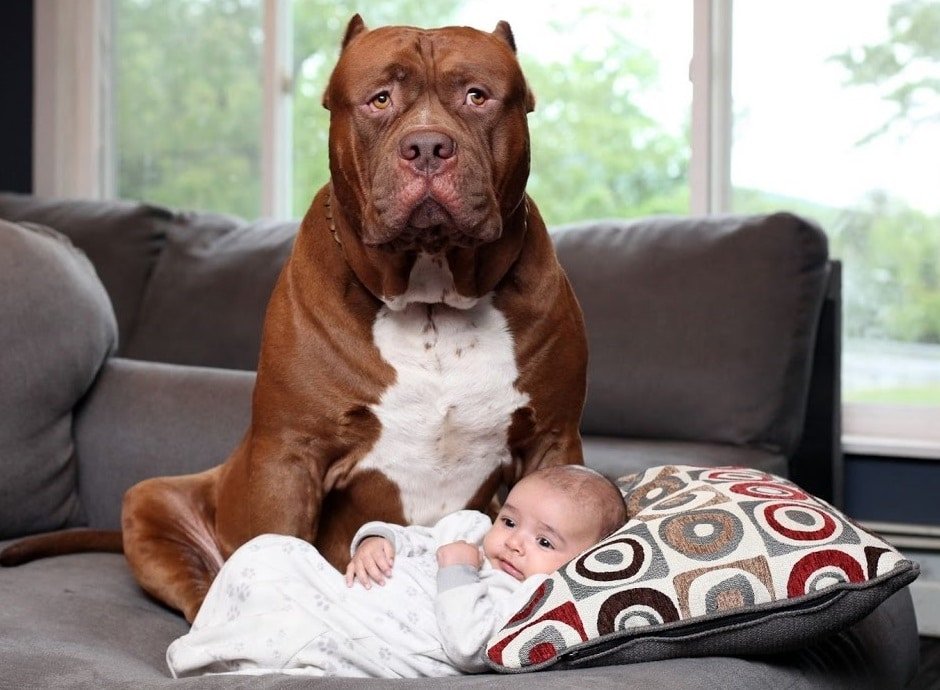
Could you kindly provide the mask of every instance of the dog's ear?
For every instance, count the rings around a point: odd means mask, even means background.
[[[342,44],[342,49],[345,49],[351,41],[361,34],[367,31],[367,28],[361,16],[357,13],[349,21]]]
[[[536,99],[534,94],[528,86],[527,83],[526,89],[525,104],[527,113],[530,113],[534,111],[536,106]]]
[[[517,53],[517,47],[513,33],[509,23],[505,19],[498,22],[493,35],[504,41],[510,48],[514,54]],[[526,112],[533,112],[535,108],[535,97],[526,83],[525,104]]]
[[[497,25],[495,31],[494,29],[493,34],[506,42],[515,54],[517,50],[516,44],[510,24],[504,20],[500,20]]]
[[[360,35],[368,31],[368,30],[361,16],[357,12],[350,20],[347,26],[346,31],[341,46],[341,52],[345,50],[350,43]],[[330,110],[329,95],[329,84],[323,96],[321,103],[324,108]]]

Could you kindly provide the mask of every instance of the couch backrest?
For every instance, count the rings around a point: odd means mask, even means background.
[[[298,226],[297,222],[256,221],[249,223],[226,217],[207,214],[177,215],[166,237],[166,243],[149,280],[134,327],[123,351],[125,358],[249,370],[257,368],[265,309],[278,276],[291,250]]]
[[[819,228],[791,214],[762,216],[675,217],[583,223],[557,228],[552,233],[561,263],[567,271],[585,313],[590,349],[587,402],[582,425],[585,433],[626,437],[699,441],[754,446],[790,455],[800,437],[815,336],[828,270],[826,237]],[[137,359],[251,370],[256,368],[265,306],[292,245],[298,222],[246,221],[226,215],[176,212],[144,204],[50,200],[0,193],[0,217],[38,221],[60,230],[91,257],[114,304],[121,335],[119,354]]]
[[[789,455],[798,443],[803,423],[814,342],[829,269],[826,237],[818,227],[788,213],[763,216],[665,217],[628,222],[612,221],[567,226],[553,231],[556,248],[584,311],[589,340],[588,392],[582,427],[589,434],[711,442],[760,447]]]
[[[257,366],[264,312],[278,274],[291,249],[298,221],[246,221],[230,215],[198,212],[182,212],[148,204],[123,201],[95,201],[40,198],[22,194],[0,193],[0,218],[39,223],[60,231],[89,256],[112,302],[119,327],[118,356],[162,362],[252,370]]]
[[[61,235],[45,227],[27,223],[17,224],[0,221],[0,540],[82,523],[81,507],[77,491],[77,467],[72,433],[75,404],[86,395],[116,342],[117,328],[110,301],[86,256]]]

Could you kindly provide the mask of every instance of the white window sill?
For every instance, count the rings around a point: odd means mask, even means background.
[[[925,405],[883,405],[856,403],[844,403],[843,408],[843,449],[845,453],[879,456],[940,460],[940,407]]]
[[[884,457],[897,457],[934,460],[940,461],[940,443],[933,441],[916,439],[912,440],[889,437],[878,437],[859,435],[843,435],[843,452],[850,454]]]

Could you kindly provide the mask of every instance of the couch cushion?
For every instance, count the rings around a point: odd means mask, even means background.
[[[124,353],[127,357],[162,362],[254,370],[257,366],[264,315],[275,282],[292,247],[298,224],[293,222],[260,221],[248,224],[226,216],[199,214],[183,219],[168,233],[166,245],[148,286],[137,325]]]
[[[660,218],[631,222],[614,221],[566,226],[553,231],[557,252],[584,311],[589,343],[588,391],[582,426],[584,433],[639,438],[660,438],[755,446],[788,455],[794,450],[802,428],[811,358],[828,269],[826,236],[818,228],[788,213],[765,216]]]
[[[88,259],[63,236],[49,229],[30,224],[18,225],[0,221],[0,412],[0,538],[59,528],[80,521],[72,436],[73,407],[86,392],[116,342],[117,328],[110,302]]]
[[[638,474],[653,466],[666,465],[692,465],[714,467],[733,465],[749,467],[771,474],[788,475],[788,465],[786,457],[764,449],[718,444],[672,441],[633,439],[609,436],[584,435],[582,441],[585,464],[614,480],[629,474]]]
[[[768,654],[797,648],[843,629],[867,616],[889,597],[917,577],[919,566],[830,506],[781,478],[751,469],[667,466],[654,468],[621,481],[630,519],[624,527],[569,562],[546,580],[527,603],[488,644],[487,659],[497,670],[526,670],[557,665],[564,668],[644,661],[682,656]]]
[[[52,227],[67,236],[92,262],[111,300],[117,319],[120,337],[119,347],[122,351],[133,328],[150,274],[155,264],[173,215],[168,209],[134,202],[51,199],[11,193],[0,193],[0,218],[16,221],[30,221]]]
[[[89,526],[105,529],[119,529],[123,493],[135,483],[153,476],[188,474],[203,471],[224,461],[244,434],[250,419],[250,404],[255,375],[251,372],[111,358],[101,370],[94,386],[76,413],[74,433],[79,474],[79,493]]]

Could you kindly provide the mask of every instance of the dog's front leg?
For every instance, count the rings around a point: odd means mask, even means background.
[[[278,534],[298,537],[312,543],[316,533],[323,496],[323,471],[309,445],[287,439],[259,436],[256,432],[243,447],[245,451],[234,455],[220,484],[216,522],[221,545],[226,557],[240,545],[261,534]]]
[[[247,506],[249,538],[268,533],[294,536],[312,543],[315,537],[323,498],[323,473],[316,460],[307,449],[290,444],[284,444],[276,448],[267,448],[265,444],[257,444],[253,450],[248,479]]]

